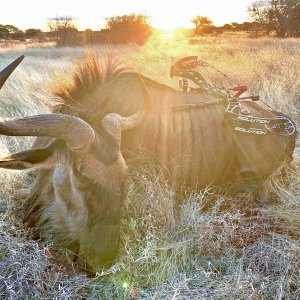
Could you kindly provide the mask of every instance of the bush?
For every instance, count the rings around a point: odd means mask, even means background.
[[[152,28],[149,22],[149,17],[141,14],[133,14],[131,15],[127,15],[112,17],[106,19],[106,29],[101,31],[104,39],[107,39],[108,42],[117,43],[131,43],[133,42],[139,44],[143,44],[147,41],[150,36],[152,32]]]
[[[1,25],[0,23],[0,38],[3,39],[7,40],[8,39],[17,39],[21,40],[25,38],[24,32],[20,30],[16,27],[12,25]]]
[[[78,30],[77,29],[72,17],[66,16],[62,16],[64,17],[56,17],[49,20],[48,25],[50,33],[50,36],[54,39],[56,43],[59,47],[80,45],[82,41],[82,36]]]

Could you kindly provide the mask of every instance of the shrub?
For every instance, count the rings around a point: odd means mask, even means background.
[[[106,30],[102,30],[103,37],[104,37],[109,41],[113,43],[129,43],[133,42],[139,44],[143,44],[147,41],[150,36],[152,32],[152,28],[149,23],[149,17],[141,14],[130,14],[132,15],[127,15],[112,17],[106,19]]]

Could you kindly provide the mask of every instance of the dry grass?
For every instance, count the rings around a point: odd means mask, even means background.
[[[252,299],[300,299],[300,151],[297,147],[294,157],[294,169],[290,171],[288,185],[274,175],[272,186],[275,201],[261,207],[254,199],[253,192],[245,191],[232,195],[225,189],[208,188],[200,192],[188,191],[178,194],[163,176],[156,176],[149,166],[139,168],[131,173],[122,219],[122,244],[118,261],[110,269],[99,272],[95,278],[89,278],[84,274],[78,274],[71,261],[63,266],[62,261],[68,261],[70,255],[63,250],[56,249],[49,241],[35,241],[30,239],[30,232],[25,231],[20,221],[23,201],[15,199],[14,193],[17,188],[29,187],[32,178],[24,173],[1,170],[0,175],[1,188],[0,193],[0,299]],[[154,37],[147,45],[140,47],[133,45],[118,47],[105,46],[96,48],[97,55],[104,56],[111,53],[144,74],[159,81],[176,86],[176,80],[169,78],[169,66],[176,59],[186,55],[197,55],[249,86],[252,92],[259,92],[264,100],[290,115],[299,123],[300,93],[299,69],[300,53],[300,40],[288,40],[216,38],[197,38],[189,42],[177,36],[170,39],[160,40]],[[20,116],[47,111],[51,98],[47,91],[47,86],[53,73],[69,70],[74,60],[85,53],[83,48],[29,48],[25,50],[11,49],[0,50],[0,69],[18,55],[25,54],[26,59],[2,89],[0,95],[0,105],[1,117]],[[0,155],[29,147],[31,138],[0,137]]]
[[[53,47],[55,46],[55,42],[46,41],[42,42],[32,40],[28,39],[30,40],[22,41],[12,40],[2,41],[0,39],[0,52],[13,49],[20,50],[24,50],[28,48],[46,48]]]

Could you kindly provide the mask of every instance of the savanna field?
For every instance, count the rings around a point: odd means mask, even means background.
[[[291,168],[288,173],[288,180],[284,180],[277,174],[272,175],[270,188],[271,198],[256,200],[255,186],[232,193],[232,186],[217,188],[212,185],[201,191],[187,190],[179,194],[165,176],[158,176],[153,167],[147,163],[131,171],[122,213],[122,241],[118,258],[112,267],[99,272],[93,278],[80,271],[72,261],[73,254],[58,248],[51,236],[43,241],[31,239],[31,231],[22,225],[22,210],[23,200],[18,197],[16,190],[31,187],[33,174],[17,171],[0,170],[0,299],[234,299],[300,299],[300,151],[298,139]],[[243,36],[197,37],[187,39],[179,34],[175,36],[152,37],[144,46],[128,45],[106,45],[92,47],[99,58],[104,61],[110,56],[148,77],[177,88],[177,80],[169,77],[170,65],[185,56],[195,55],[229,75],[236,81],[248,86],[250,94],[259,94],[262,100],[291,117],[300,126],[300,39],[251,39]],[[50,45],[41,45],[0,47],[0,70],[23,53],[25,58],[0,91],[0,114],[3,118],[24,116],[47,112],[55,100],[49,91],[54,77],[62,73],[68,74],[78,59],[85,55],[86,48],[56,48]],[[0,155],[5,156],[12,152],[28,149],[34,138],[0,136]]]

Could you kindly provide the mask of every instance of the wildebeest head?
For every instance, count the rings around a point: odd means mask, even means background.
[[[76,245],[79,257],[83,258],[87,263],[89,268],[96,269],[111,262],[115,257],[118,250],[119,240],[120,212],[120,204],[127,174],[127,167],[120,151],[121,131],[133,128],[140,123],[146,111],[142,110],[126,118],[114,113],[106,114],[95,126],[78,117],[65,114],[43,114],[16,119],[6,120],[0,119],[0,134],[11,136],[34,136],[39,137],[33,148],[29,150],[13,154],[0,160],[0,167],[10,169],[28,169],[35,168],[44,169],[42,175],[45,180],[38,183],[43,198],[44,212],[40,222],[45,222],[45,218],[68,240]],[[8,74],[1,72],[2,79]]]

